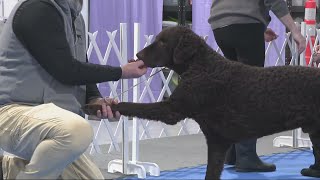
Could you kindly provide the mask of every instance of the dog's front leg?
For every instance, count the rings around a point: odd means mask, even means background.
[[[210,139],[207,138],[208,152],[208,161],[206,175],[205,179],[208,180],[220,180],[220,178],[224,165],[225,155],[227,150],[230,145],[229,143],[226,143],[221,140],[218,141]],[[214,137],[217,138],[219,137]]]
[[[122,102],[116,105],[112,105],[111,108],[114,111],[119,111],[121,115],[130,116],[141,118],[144,119],[159,121],[163,122],[167,124],[173,125],[182,120],[186,118],[186,117],[185,113],[181,112],[179,108],[180,105],[174,103],[170,101],[162,101],[164,102],[148,103],[138,103]]]

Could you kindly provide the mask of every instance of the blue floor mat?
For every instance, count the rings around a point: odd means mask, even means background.
[[[276,172],[260,173],[253,172],[247,173],[243,173],[235,172],[234,167],[230,166],[225,166],[222,174],[221,179],[257,179],[261,179],[265,180],[272,179],[287,179],[285,180],[294,179],[319,179],[315,178],[305,177],[300,174],[301,169],[308,167],[315,161],[311,150],[298,150],[293,152],[275,154],[268,156],[263,156],[260,158],[267,162],[276,164],[277,168]],[[158,177],[151,176],[147,176],[147,179],[180,179],[187,180],[204,179],[206,170],[206,164],[201,166],[187,168],[183,168],[172,171],[162,171]],[[131,176],[123,179],[130,180],[138,180],[138,177]]]

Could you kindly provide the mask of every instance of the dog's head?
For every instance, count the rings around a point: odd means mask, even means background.
[[[167,67],[171,68],[177,65],[185,64],[192,60],[198,51],[201,46],[205,41],[191,30],[185,27],[177,26],[175,27],[167,28],[160,32],[156,37],[153,43],[148,46],[139,52],[137,54],[138,59],[143,60],[146,66],[151,67]]]

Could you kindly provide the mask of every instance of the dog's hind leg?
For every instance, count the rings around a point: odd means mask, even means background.
[[[227,150],[231,144],[232,143],[228,143],[222,139],[218,139],[218,137],[210,136],[211,137],[207,137],[208,153],[208,161],[206,175],[205,179],[208,180],[220,180],[220,178],[224,165],[225,155]]]
[[[320,131],[311,131],[313,132],[309,132],[309,134],[311,141],[313,145],[313,153],[315,161],[313,165],[312,164],[309,168],[305,168],[301,170],[301,173],[303,176],[316,177],[320,178]]]

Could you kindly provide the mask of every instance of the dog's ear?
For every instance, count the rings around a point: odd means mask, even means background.
[[[187,61],[194,56],[197,51],[199,43],[197,43],[198,39],[195,38],[193,34],[188,34],[190,33],[186,34],[181,37],[180,38],[178,43],[173,53],[173,60],[175,64],[182,64]]]

